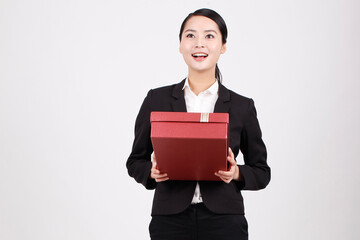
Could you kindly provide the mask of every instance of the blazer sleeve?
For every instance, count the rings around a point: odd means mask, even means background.
[[[155,180],[150,178],[151,166],[152,168],[151,156],[153,149],[150,136],[151,126],[150,122],[151,104],[151,96],[152,90],[150,90],[144,100],[136,119],[135,126],[135,136],[131,153],[126,163],[126,166],[128,170],[128,174],[132,177],[139,183],[143,184],[146,189],[155,189],[157,184]]]
[[[265,145],[262,139],[262,134],[257,117],[257,113],[252,99],[249,99],[249,102],[246,116],[244,122],[244,126],[241,134],[241,138],[240,149],[243,153],[245,165],[239,165],[239,169],[242,176],[243,180],[242,182],[238,182],[240,189],[245,190],[257,190],[265,188],[268,184],[270,180],[270,168],[267,163],[267,153]]]

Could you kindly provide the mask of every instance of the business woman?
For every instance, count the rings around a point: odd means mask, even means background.
[[[223,86],[221,82],[221,74],[217,65],[218,59],[226,50],[227,28],[225,22],[219,14],[209,9],[199,9],[186,17],[180,28],[180,51],[188,68],[188,76],[179,83],[155,89],[149,91],[141,107],[135,123],[135,137],[131,153],[126,163],[129,175],[148,189],[155,189],[152,210],[152,218],[149,228],[151,239],[157,240],[164,239],[182,240],[193,239],[243,240],[248,239],[248,227],[244,212],[244,205],[241,190],[257,190],[265,188],[270,180],[270,169],[267,163],[267,155],[257,117],[253,100],[239,95]],[[150,115],[152,111],[199,112],[218,112],[229,113],[229,167],[227,171],[219,171],[213,174],[219,177],[219,181],[176,181],[168,178],[167,173],[159,171],[156,166],[156,152],[152,157],[153,149],[150,137]],[[240,150],[243,155],[245,164],[237,165],[236,158]]]

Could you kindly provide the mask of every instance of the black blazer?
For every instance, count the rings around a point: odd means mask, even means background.
[[[218,112],[229,113],[229,131],[230,139],[229,144],[236,158],[240,149],[243,153],[245,165],[239,165],[240,172],[244,181],[232,181],[228,184],[222,181],[199,181],[200,189],[204,204],[213,212],[221,214],[244,214],[244,208],[241,190],[258,190],[266,187],[270,180],[270,169],[266,162],[267,154],[265,146],[262,140],[262,135],[257,118],[253,100],[239,95],[227,89],[219,82],[219,95],[215,107],[214,112]],[[186,112],[186,104],[184,98],[183,88],[185,80],[181,82],[173,85],[151,90],[148,93],[142,105],[136,120],[135,127],[135,137],[132,150],[126,164],[129,175],[148,189],[155,189],[152,211],[152,215],[165,215],[178,213],[186,209],[191,203],[196,185],[196,181],[180,181],[168,180],[157,184],[154,180],[149,178],[152,165],[151,156],[153,149],[150,137],[150,115],[151,111],[165,111]]]

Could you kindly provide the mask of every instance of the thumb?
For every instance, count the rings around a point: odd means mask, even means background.
[[[232,165],[237,165],[236,161],[231,157],[229,155],[227,158],[228,162]]]
[[[154,168],[156,168],[157,164],[156,158],[154,153],[153,157],[152,166]]]

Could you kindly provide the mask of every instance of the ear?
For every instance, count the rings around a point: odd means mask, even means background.
[[[179,47],[179,51],[181,55],[182,54],[182,50],[180,45]]]
[[[221,50],[221,54],[224,54],[226,51],[226,44],[227,43],[223,44]]]

